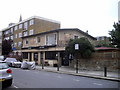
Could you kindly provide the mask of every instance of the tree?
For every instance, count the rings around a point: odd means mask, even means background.
[[[111,37],[110,38],[110,42],[111,40],[113,45],[116,45],[117,48],[120,48],[120,24],[118,23],[114,23],[113,27],[115,28],[113,30],[109,32],[109,34]]]
[[[12,50],[12,45],[11,47],[12,41],[10,40],[6,40],[2,41],[2,54],[4,55],[8,55]]]
[[[70,53],[68,54],[73,54],[75,56],[76,53],[82,57],[80,58],[89,58],[94,50],[93,46],[92,45],[89,41],[88,39],[83,37],[84,38],[75,39],[71,39],[66,47],[66,52]],[[76,51],[75,48],[75,44],[79,44],[79,50]]]

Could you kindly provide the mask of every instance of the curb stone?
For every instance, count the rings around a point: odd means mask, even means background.
[[[63,71],[58,71],[48,70],[42,69],[38,68],[40,69],[36,68],[36,70],[43,71],[52,72],[56,73],[65,74],[77,76],[79,76],[91,78],[99,79],[108,80],[120,82],[120,79],[114,78],[105,77],[99,76],[94,76],[90,75],[86,74],[88,75],[77,73],[79,74],[65,72]]]

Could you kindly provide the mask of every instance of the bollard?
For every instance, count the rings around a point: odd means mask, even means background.
[[[104,67],[104,77],[107,77],[107,67]]]
[[[76,73],[78,73],[78,59],[76,59]]]

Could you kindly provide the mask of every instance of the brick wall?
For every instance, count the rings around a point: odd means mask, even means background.
[[[118,50],[113,51],[115,50],[111,51],[98,51],[94,53],[93,54],[91,58],[89,59],[79,59],[79,69],[90,70],[104,70],[102,69],[106,66],[109,72],[110,71],[117,71],[119,69],[120,71],[120,65],[119,67],[120,63],[120,51]],[[70,64],[71,67],[76,67],[76,60],[73,60]]]

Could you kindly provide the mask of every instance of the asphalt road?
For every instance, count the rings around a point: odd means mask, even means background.
[[[98,79],[84,77],[76,76],[71,75],[61,74],[50,72],[43,71],[33,70],[23,70],[19,68],[12,68],[13,72],[13,78],[14,76],[13,85],[10,87],[5,89],[14,88],[118,88],[118,82],[106,80]]]

